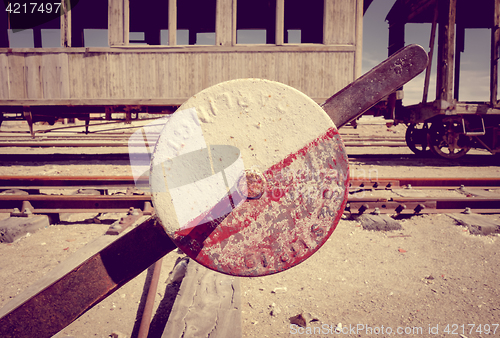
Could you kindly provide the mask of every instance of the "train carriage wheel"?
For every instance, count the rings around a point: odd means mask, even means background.
[[[430,149],[428,145],[428,123],[418,124],[413,124],[413,123],[408,126],[405,136],[406,143],[413,152],[418,155],[424,155],[429,154]]]
[[[467,145],[467,136],[459,131],[463,129],[462,124],[453,119],[444,119],[441,121],[437,121],[432,124],[429,130],[428,143],[431,151],[435,154],[447,159],[457,159],[465,155],[470,150],[470,146]]]

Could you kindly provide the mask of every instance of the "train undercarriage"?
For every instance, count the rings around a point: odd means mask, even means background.
[[[409,123],[406,133],[405,139],[408,146],[415,154],[424,155],[431,153],[449,159],[456,159],[465,155],[469,150],[474,148],[486,150],[493,154],[500,154],[500,116],[489,116],[484,118],[478,115],[470,116],[457,115],[455,116],[439,116],[423,123]]]

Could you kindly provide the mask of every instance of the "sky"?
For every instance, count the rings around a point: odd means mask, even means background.
[[[465,51],[462,55],[461,68],[460,101],[489,101],[489,74],[490,34],[489,30],[483,29],[466,29]],[[362,68],[364,73],[383,61],[387,56],[388,34],[388,23],[384,20],[396,0],[374,0],[365,14],[363,24],[363,61]],[[405,44],[419,44],[429,51],[429,44],[431,24],[407,24]],[[403,103],[406,105],[419,103],[422,98],[424,75],[422,74],[405,86]],[[107,46],[107,31],[90,29],[85,32],[86,45],[91,46]],[[12,47],[33,47],[33,36],[31,30],[26,30],[14,34],[10,31]],[[265,31],[255,30],[251,31],[238,31],[237,39],[241,43],[254,43],[265,39]],[[58,29],[47,29],[42,31],[42,42],[44,47],[58,47],[60,43]],[[198,33],[198,44],[215,45],[215,33]],[[435,100],[435,75],[436,63],[433,59],[433,74],[431,81],[428,101]],[[178,30],[177,39],[177,44],[188,44],[188,30]],[[289,31],[290,42],[300,42],[300,32]],[[161,44],[168,44],[168,31],[161,31]],[[142,40],[144,33],[131,33],[131,39]]]

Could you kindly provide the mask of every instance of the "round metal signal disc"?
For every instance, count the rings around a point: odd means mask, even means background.
[[[169,119],[159,137],[151,163],[150,182],[154,206],[159,219],[168,234],[180,249],[203,266],[224,273],[239,276],[259,276],[280,272],[296,265],[308,258],[324,244],[336,227],[345,207],[348,191],[348,162],[346,153],[336,127],[321,107],[304,94],[291,87],[272,81],[256,79],[241,79],[221,83],[201,91],[183,104]]]

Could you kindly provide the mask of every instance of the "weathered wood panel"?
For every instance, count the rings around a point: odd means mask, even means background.
[[[38,54],[31,55],[27,55],[25,59],[26,71],[26,76],[27,98],[32,99],[40,99],[44,98],[42,76],[41,72],[42,70],[42,56]]]
[[[138,64],[134,68],[138,73],[139,83],[139,87],[137,91],[137,97],[157,97],[158,95],[156,90],[157,76],[157,70],[154,55],[145,53],[138,54]]]
[[[85,75],[84,79],[85,91],[84,97],[89,98],[105,98],[108,94],[108,66],[107,53],[90,53],[84,57],[85,63]]]
[[[16,54],[9,54],[8,57],[8,69],[9,73],[8,77],[9,81],[9,98],[13,99],[18,98],[26,98],[26,88],[25,65],[25,59],[24,55]]]
[[[0,74],[4,74],[1,79],[0,93],[4,99],[107,99],[144,99],[151,98],[178,99],[179,103],[203,89],[220,82],[240,78],[262,78],[282,82],[298,89],[315,99],[325,99],[354,80],[355,53],[351,51],[341,52],[319,51],[256,52],[252,51],[235,53],[217,51],[198,53],[193,48],[193,52],[165,52],[161,53],[156,51],[137,53],[122,51],[66,53],[65,52],[0,54]]]
[[[157,85],[158,89],[159,97],[167,97],[168,88],[169,88],[168,65],[168,59],[165,54],[156,54],[156,61],[158,72],[158,81]]]
[[[109,67],[108,68],[108,79],[109,83],[108,88],[109,94],[107,95],[111,98],[122,98],[127,97],[124,84],[128,83],[127,78],[127,70],[125,62],[126,55],[121,53],[117,54],[111,53],[108,56]]]
[[[130,98],[137,98],[138,96],[137,92],[138,92],[140,86],[138,73],[137,69],[138,59],[138,54],[134,53],[124,54],[124,62],[126,77],[126,86],[122,82],[120,85],[124,87],[125,95]]]
[[[284,53],[278,57],[276,58],[278,59],[276,63],[276,81],[287,84],[289,84],[289,72],[290,70],[288,64],[289,66],[289,53]]]
[[[0,54],[0,99],[8,99],[9,97],[9,65],[8,58],[7,54]]]
[[[43,90],[43,94],[44,98],[51,99],[58,98],[60,91],[60,84],[58,80],[58,60],[54,54],[45,54],[41,56],[41,79]]]
[[[86,98],[85,91],[85,59],[83,53],[78,54],[72,53],[68,54],[69,74],[69,92],[71,98]]]
[[[324,44],[350,44],[354,45],[356,42],[355,37],[356,12],[357,4],[357,0],[325,0],[324,15],[324,35],[323,40]]]
[[[69,81],[68,55],[63,53],[59,54],[45,54],[41,56],[41,80],[43,88],[43,98],[47,99],[64,98],[70,98]],[[27,88],[37,84],[27,83]],[[27,68],[27,73],[31,70]],[[31,74],[27,74],[27,77],[32,75]]]

